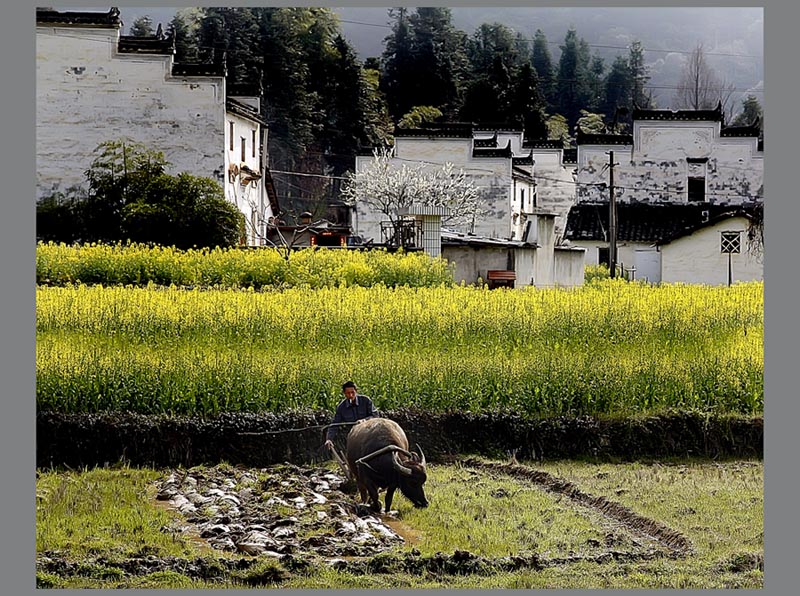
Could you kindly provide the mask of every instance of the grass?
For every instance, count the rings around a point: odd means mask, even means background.
[[[363,575],[316,566],[287,574],[285,581],[273,582],[274,569],[257,569],[226,575],[218,581],[203,582],[171,571],[136,578],[120,577],[100,566],[82,576],[68,578],[41,573],[37,577],[40,587],[242,588],[246,587],[315,588],[462,588],[466,589],[599,588],[763,588],[763,463],[759,461],[687,461],[622,464],[585,461],[561,461],[530,464],[575,484],[585,493],[604,496],[684,534],[697,550],[690,557],[603,563],[583,561],[541,569],[468,576],[392,574]],[[400,549],[418,548],[422,553],[451,552],[457,548],[493,557],[528,550],[553,557],[571,552],[592,553],[591,542],[614,531],[626,540],[626,532],[564,497],[542,492],[521,480],[478,473],[463,467],[431,466],[427,492],[432,506],[416,510],[400,495],[395,500],[402,522],[421,536],[418,542]],[[56,549],[75,562],[98,554],[100,546],[104,555],[130,556],[143,550],[191,557],[203,551],[196,544],[157,530],[177,518],[174,513],[157,508],[148,500],[147,486],[159,473],[141,468],[57,473],[41,472],[38,479],[37,550]],[[629,549],[631,544],[624,542],[614,548]]]

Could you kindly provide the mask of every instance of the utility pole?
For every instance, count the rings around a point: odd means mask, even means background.
[[[609,200],[609,257],[610,277],[614,279],[616,275],[617,253],[616,241],[617,229],[616,204],[614,186],[614,151],[609,151],[609,189],[610,193]]]

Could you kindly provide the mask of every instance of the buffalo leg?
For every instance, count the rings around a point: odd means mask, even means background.
[[[391,505],[396,487],[390,485],[387,489],[385,500],[385,507],[387,514],[391,509]]]
[[[375,512],[380,513],[381,507],[377,488],[374,483],[371,482],[367,485],[367,489],[369,493],[371,503],[371,507]]]

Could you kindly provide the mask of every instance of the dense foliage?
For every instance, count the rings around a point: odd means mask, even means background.
[[[42,198],[37,206],[37,238],[41,241],[68,242],[112,242],[127,241],[158,244],[183,248],[197,247],[234,246],[239,244],[244,232],[244,219],[238,209],[225,199],[223,189],[215,180],[183,173],[172,175],[165,173],[169,164],[161,153],[127,140],[102,142],[95,150],[95,157],[85,174],[88,190],[76,189],[60,194]]]

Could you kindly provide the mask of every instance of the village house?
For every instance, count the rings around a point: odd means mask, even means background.
[[[724,127],[721,105],[713,110],[634,110],[631,135],[577,134],[576,202],[569,212],[564,238],[573,245],[586,248],[586,264],[609,263],[610,175],[613,153],[613,176],[615,193],[617,264],[637,277],[654,282],[727,283],[729,267],[733,281],[763,279],[762,257],[747,240],[747,232],[758,207],[763,203],[763,146],[757,126],[741,127]]]
[[[223,186],[226,198],[240,209],[247,222],[247,244],[256,245],[265,243],[267,222],[279,209],[267,164],[266,147],[267,125],[259,113],[258,96],[227,96],[224,64],[181,64],[174,61],[174,39],[159,33],[150,37],[122,36],[119,11],[114,7],[107,12],[61,12],[50,9],[36,9],[36,106],[37,198],[84,184],[84,174],[94,157],[93,152],[102,142],[128,139],[163,153],[171,165],[171,172],[214,178]]]
[[[418,206],[402,214],[411,225],[404,245],[423,248],[434,256],[442,256],[455,263],[457,281],[472,283],[481,280],[492,285],[574,286],[583,283],[583,250],[559,245],[555,227],[557,215],[542,205],[538,196],[533,148],[524,146],[523,130],[501,124],[450,123],[426,124],[418,128],[396,130],[391,163],[393,167],[422,165],[424,169],[437,169],[448,163],[465,172],[480,192],[480,213],[471,224],[463,228],[441,225],[446,214]],[[391,243],[394,231],[385,214],[372,210],[363,201],[356,201],[353,223],[355,234],[378,243]],[[356,172],[369,166],[373,156],[357,156]]]

